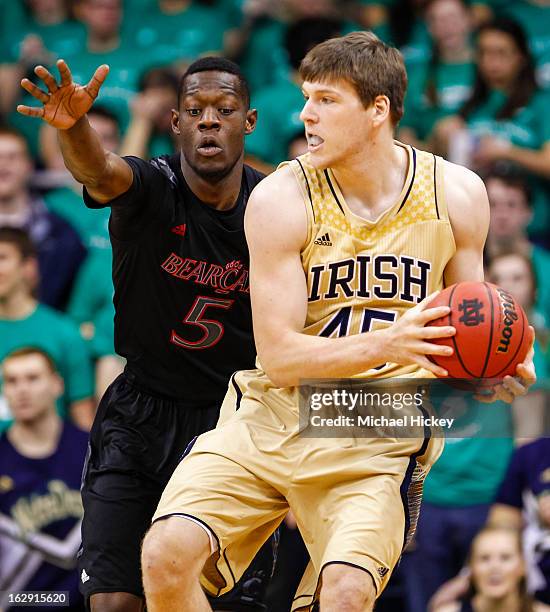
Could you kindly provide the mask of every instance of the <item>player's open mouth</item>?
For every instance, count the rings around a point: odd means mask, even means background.
[[[206,157],[214,156],[221,152],[222,150],[217,141],[213,138],[204,138],[200,144],[197,148],[197,151],[202,155]]]
[[[321,137],[312,134],[306,133],[306,137],[308,144],[308,150],[311,152],[317,150],[324,142],[324,141]]]
[[[211,145],[206,145],[208,146],[201,146],[197,149],[200,154],[204,156],[209,157],[214,156],[221,152],[222,150],[220,147]]]

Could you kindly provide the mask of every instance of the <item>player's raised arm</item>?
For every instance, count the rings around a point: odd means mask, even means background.
[[[300,253],[307,240],[307,218],[300,191],[290,169],[283,168],[266,178],[255,189],[249,201],[245,218],[245,228],[250,251],[251,294],[255,339],[259,358],[262,366],[273,383],[282,387],[298,385],[301,379],[350,377],[389,361],[404,364],[416,363],[442,376],[446,372],[427,359],[426,354],[449,355],[450,349],[430,343],[428,339],[452,335],[455,328],[441,327],[424,327],[426,323],[449,313],[448,307],[424,309],[431,296],[405,314],[391,328],[339,338],[326,338],[303,333],[308,305],[306,278],[301,261]]]
[[[64,60],[58,60],[57,64],[61,77],[59,84],[50,72],[43,66],[36,66],[35,74],[43,81],[47,92],[26,79],[21,80],[21,86],[42,104],[41,108],[22,105],[17,106],[18,112],[29,117],[38,117],[58,129],[59,141],[65,164],[75,179],[86,187],[90,195],[99,202],[107,202],[127,191],[132,184],[133,176],[131,168],[117,155],[103,149],[98,136],[91,127],[86,117],[86,113],[91,107],[109,71],[108,65],[99,66],[88,84],[83,86],[73,82],[71,72]]]

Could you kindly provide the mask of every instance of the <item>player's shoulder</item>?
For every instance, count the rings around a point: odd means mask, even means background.
[[[287,164],[280,167],[271,174],[265,177],[254,189],[250,197],[245,214],[245,228],[250,243],[251,229],[254,234],[259,231],[262,235],[277,236],[280,241],[290,244],[304,244],[307,233],[307,217],[300,188],[292,170]]]
[[[300,197],[300,189],[294,174],[289,164],[278,167],[273,173],[266,176],[255,188],[252,195],[253,199],[259,203],[268,202],[278,202],[280,206],[284,206],[294,198]]]
[[[447,198],[468,198],[472,196],[478,196],[485,193],[485,187],[483,181],[480,176],[473,171],[463,166],[451,162],[447,160],[443,160],[443,178],[445,191]]]
[[[172,155],[164,155],[150,159],[147,163],[150,167],[162,175],[173,187],[177,187],[178,183],[178,175],[180,171],[180,154],[174,154]]]
[[[485,186],[481,178],[473,171],[465,167],[444,160],[443,185],[448,214],[456,238],[457,232],[469,234],[477,234],[485,236],[489,220],[489,205]]]
[[[249,191],[252,191],[257,184],[267,177],[264,173],[259,171],[248,164],[244,164],[243,169],[243,178]]]
[[[137,175],[139,182],[144,185],[149,185],[154,184],[157,189],[162,183],[171,188],[176,189],[179,183],[178,176],[182,171],[179,169],[180,159],[179,153],[172,155],[163,155],[146,160],[140,157],[129,155],[121,157],[130,167],[135,177]]]

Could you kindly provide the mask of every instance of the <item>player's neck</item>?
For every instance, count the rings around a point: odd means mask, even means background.
[[[11,294],[4,297],[0,297],[0,318],[9,320],[22,319],[30,315],[37,308],[37,301],[25,291],[21,290],[16,290]]]
[[[500,599],[494,599],[485,597],[482,595],[476,595],[473,600],[473,605],[475,612],[517,612],[520,608],[520,596],[516,593],[511,593]]]
[[[47,457],[53,454],[57,448],[62,431],[63,426],[62,421],[55,411],[54,406],[36,419],[28,423],[16,421],[8,431],[8,439],[18,452],[25,457],[38,459]]]
[[[235,164],[235,165],[229,174],[217,182],[201,177],[188,165],[184,161],[181,165],[182,172],[185,180],[188,186],[196,197],[202,202],[217,210],[227,210],[233,208],[236,203],[241,188],[243,168],[241,160]]]
[[[370,212],[375,217],[395,203],[402,189],[406,179],[409,163],[408,155],[406,149],[396,144],[393,139],[385,138],[378,138],[367,145],[352,158],[347,157],[344,163],[336,165],[331,168],[346,201],[354,213],[368,217]]]

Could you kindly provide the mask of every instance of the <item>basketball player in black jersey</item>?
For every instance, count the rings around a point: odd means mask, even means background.
[[[59,84],[42,65],[34,70],[48,88],[45,92],[24,78],[21,86],[42,103],[41,107],[18,106],[19,113],[40,118],[58,129],[59,140],[66,166],[84,187],[84,202],[91,208],[111,207],[110,232],[113,249],[113,265],[116,351],[128,361],[125,372],[113,382],[101,401],[92,430],[82,492],[85,511],[82,530],[83,542],[78,569],[81,589],[94,612],[132,612],[144,609],[140,569],[140,545],[165,485],[192,438],[213,427],[232,372],[253,367],[255,356],[248,285],[248,254],[243,227],[244,209],[251,190],[264,176],[243,164],[244,136],[254,130],[257,111],[249,109],[249,89],[237,66],[222,58],[204,58],[191,65],[181,80],[177,110],[173,111],[172,126],[180,141],[181,154],[145,161],[135,157],[123,158],[104,150],[85,117],[110,69],[100,65],[87,86],[76,85],[64,60],[57,61],[61,77]],[[261,602],[274,560],[269,544],[234,591],[216,601],[215,610],[264,610]]]

